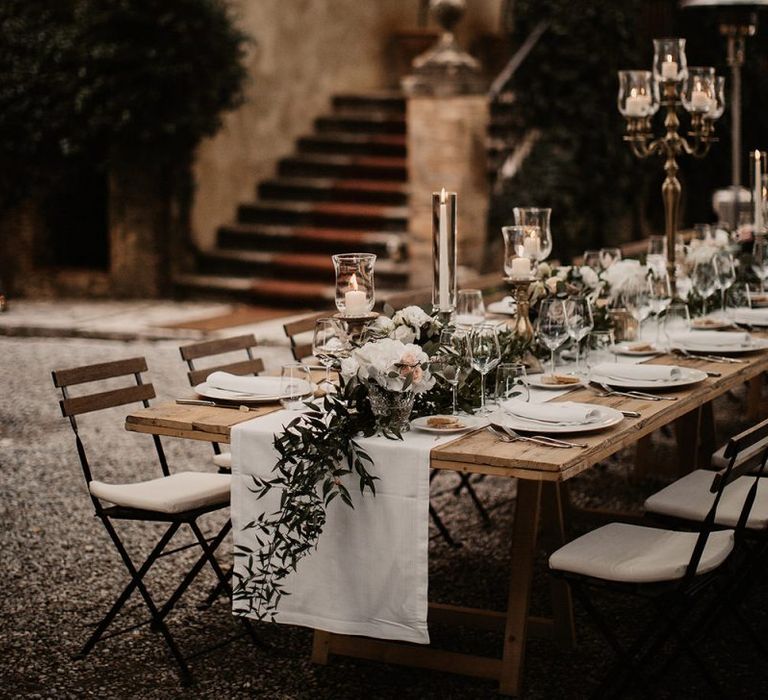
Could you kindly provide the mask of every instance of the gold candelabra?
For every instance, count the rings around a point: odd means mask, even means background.
[[[700,159],[707,155],[711,145],[715,141],[713,120],[699,113],[691,113],[691,129],[688,135],[692,141],[679,134],[680,123],[677,113],[680,101],[674,80],[663,83],[664,94],[661,103],[666,111],[664,122],[665,134],[653,140],[651,116],[635,117],[627,117],[627,132],[623,139],[629,143],[635,156],[642,159],[659,154],[664,160],[665,178],[661,188],[665,214],[665,235],[667,242],[667,268],[674,294],[675,278],[675,250],[678,215],[682,188],[677,176],[679,169],[677,157],[684,153]]]
[[[511,327],[515,335],[528,343],[532,342],[534,335],[534,331],[530,319],[530,298],[529,294],[530,286],[535,280],[534,278],[520,278],[506,277],[505,281],[513,287],[516,303],[516,313],[512,322]]]

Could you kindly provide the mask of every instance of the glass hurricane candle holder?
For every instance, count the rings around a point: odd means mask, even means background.
[[[660,38],[653,40],[654,51],[653,68],[653,79],[655,83],[661,83],[673,81],[681,84],[688,76],[687,62],[685,50],[685,39],[679,38]]]
[[[359,317],[368,315],[372,312],[375,302],[374,279],[374,270],[376,255],[368,253],[348,253],[332,255],[336,276],[336,287],[335,302],[338,310],[344,317]]]
[[[540,262],[546,259],[552,253],[552,237],[550,227],[551,208],[519,207],[514,207],[513,212],[516,225],[527,227],[537,227],[539,230],[539,247],[535,251],[532,246],[528,256],[536,262]]]
[[[706,114],[706,118],[713,120],[717,120],[723,115],[725,107],[725,77],[721,76],[715,76],[714,99],[710,111]]]
[[[658,96],[653,87],[651,72],[642,70],[623,70],[618,72],[619,80],[618,103],[618,109],[623,116],[629,118],[640,118],[652,116],[659,108]]]
[[[680,95],[683,107],[693,115],[708,116],[715,111],[717,104],[715,81],[715,70],[711,67],[690,67]]]
[[[532,266],[533,254],[541,249],[541,234],[539,226],[515,226],[502,226],[505,250],[504,270],[507,277],[517,279],[529,279],[533,273]]]

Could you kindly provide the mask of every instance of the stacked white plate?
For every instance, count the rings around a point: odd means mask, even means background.
[[[768,348],[768,340],[754,338],[749,333],[741,332],[697,331],[691,331],[690,333],[680,334],[672,337],[673,346],[694,353],[705,353],[725,355],[751,352]]]
[[[516,431],[535,433],[578,433],[598,431],[617,424],[623,420],[622,412],[609,407],[576,402],[530,403],[512,399],[502,403],[498,411],[491,415],[489,419],[492,424],[501,425]]]
[[[223,372],[215,372],[208,376],[206,381],[194,387],[194,391],[199,395],[206,398],[221,401],[235,402],[244,404],[253,403],[268,403],[280,401],[281,395],[281,381],[280,377],[238,376]],[[311,393],[314,387],[306,381],[306,393]]]
[[[701,382],[707,378],[707,374],[701,370],[673,365],[634,365],[614,363],[602,363],[592,368],[590,380],[594,382],[606,384],[613,387],[637,389],[655,389],[662,390],[682,387]]]
[[[768,326],[768,309],[764,308],[745,308],[734,309],[734,322],[747,325],[764,327]]]

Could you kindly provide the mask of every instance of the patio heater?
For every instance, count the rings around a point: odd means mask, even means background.
[[[731,130],[731,185],[730,189],[716,191],[713,196],[713,206],[720,221],[727,222],[735,229],[739,224],[739,212],[750,205],[750,195],[748,190],[742,187],[742,94],[741,71],[745,61],[745,50],[746,38],[756,35],[758,20],[758,9],[768,7],[768,0],[681,0],[680,5],[682,9],[701,8],[717,12],[720,34],[725,37],[727,49],[726,60],[731,72],[730,81],[730,106],[732,111]]]

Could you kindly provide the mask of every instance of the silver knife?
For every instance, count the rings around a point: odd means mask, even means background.
[[[228,404],[207,400],[185,399],[178,399],[174,402],[181,405],[193,405],[214,407],[232,409],[238,410],[244,412],[248,412],[252,410],[251,407],[244,405]]]

